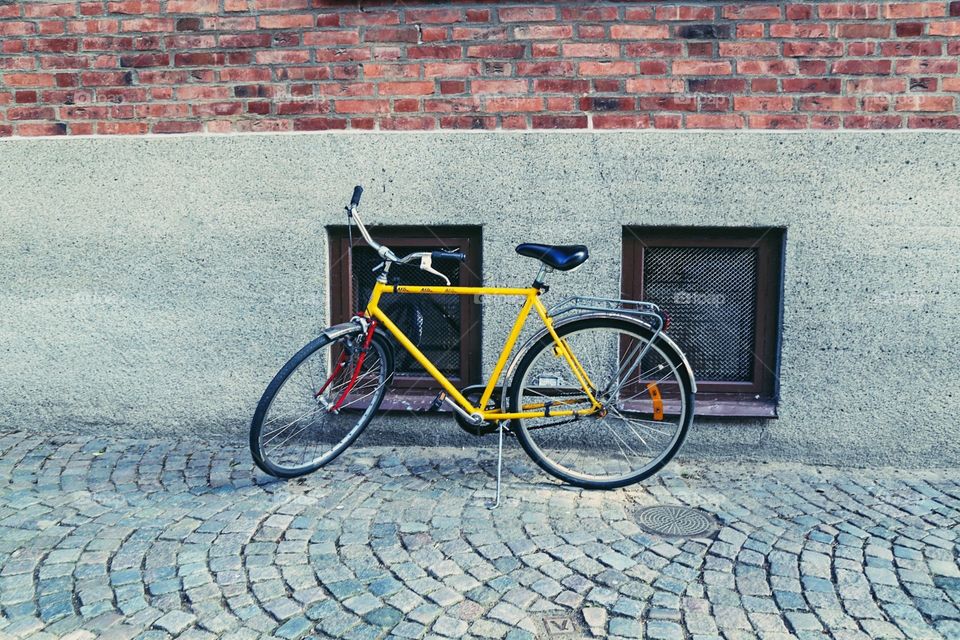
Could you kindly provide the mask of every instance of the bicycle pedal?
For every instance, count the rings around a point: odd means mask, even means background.
[[[438,394],[431,404],[427,411],[428,412],[434,412],[439,410],[447,396],[446,392],[442,391],[438,393]]]

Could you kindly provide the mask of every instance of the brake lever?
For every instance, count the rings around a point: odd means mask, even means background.
[[[443,279],[446,285],[450,287],[451,283],[450,280],[443,274],[432,268],[432,258],[430,254],[426,253],[421,257],[419,269],[435,275]]]

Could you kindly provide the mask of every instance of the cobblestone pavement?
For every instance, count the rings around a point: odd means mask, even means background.
[[[493,491],[494,450],[488,439],[480,451],[451,449],[352,449],[326,469],[298,481],[278,482],[254,472],[246,449],[170,441],[121,441],[63,436],[52,440],[8,432],[0,438],[0,637],[143,638],[279,637],[408,638],[434,637],[815,638],[960,638],[960,476],[949,472],[842,471],[780,465],[679,465],[640,486],[613,492],[574,491],[550,480],[512,446],[507,454],[505,505],[493,512],[483,506]],[[720,528],[708,538],[680,539],[645,534],[636,523],[636,510],[654,504],[687,504],[712,514]]]

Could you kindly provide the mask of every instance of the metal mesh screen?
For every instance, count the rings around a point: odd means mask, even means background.
[[[661,306],[671,318],[669,333],[687,355],[698,379],[729,382],[749,382],[753,376],[758,254],[755,248],[647,247],[644,251],[643,273],[645,298]]]
[[[407,295],[383,294],[379,306],[437,367],[447,376],[458,376],[460,372],[460,354],[461,318],[460,297],[451,295]],[[370,247],[355,247],[353,251],[353,268],[356,275],[353,298],[362,309],[370,297],[377,275],[371,270],[382,261]],[[390,278],[399,277],[400,284],[415,285],[445,285],[440,278],[421,270],[415,265],[396,264],[391,267]],[[400,345],[395,345],[396,371],[399,375],[428,376],[422,367]],[[451,260],[433,262],[432,267],[447,276],[454,285],[459,283],[461,263]],[[442,246],[418,247],[417,251],[442,250]]]

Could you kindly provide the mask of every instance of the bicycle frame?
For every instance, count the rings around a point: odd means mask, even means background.
[[[376,281],[365,313],[386,328],[403,347],[441,386],[444,391],[463,409],[471,415],[479,415],[486,421],[494,421],[546,417],[564,417],[589,415],[602,410],[602,406],[594,396],[595,387],[565,340],[560,338],[553,327],[553,321],[539,298],[540,290],[534,287],[522,288],[393,285]],[[522,297],[524,301],[479,402],[479,407],[472,405],[450,381],[377,305],[383,293],[421,295],[425,294],[448,295],[488,295]],[[563,356],[591,404],[590,408],[577,410],[563,409],[552,409],[544,403],[523,406],[520,412],[506,412],[503,407],[487,410],[479,408],[486,407],[492,395],[530,313],[531,309],[535,309],[553,340],[558,353]]]

